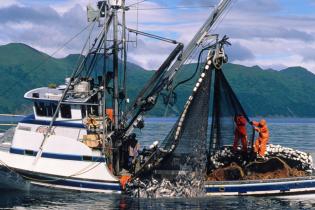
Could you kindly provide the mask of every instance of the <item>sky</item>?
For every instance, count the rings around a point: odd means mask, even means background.
[[[224,18],[212,29],[210,33],[217,33],[221,35],[228,35],[232,44],[227,50],[230,62],[250,66],[258,65],[265,69],[271,68],[279,70],[292,66],[302,66],[315,73],[315,0],[233,0],[232,4],[225,14]],[[86,7],[88,3],[95,3],[95,0],[0,0],[0,45],[16,42],[24,43],[48,54],[52,54],[80,31],[88,25],[86,15]],[[127,13],[127,19],[128,27],[174,39],[187,44],[211,12],[212,6],[219,2],[216,0],[126,0],[128,6],[140,1],[138,8],[133,5]],[[130,43],[128,56],[129,60],[147,69],[156,69],[164,60],[175,46],[131,35],[129,40],[138,41]],[[80,53],[88,33],[83,33],[61,50],[54,54],[55,57],[63,57],[73,53]]]

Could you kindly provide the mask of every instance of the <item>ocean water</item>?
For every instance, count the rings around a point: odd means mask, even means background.
[[[155,199],[133,198],[121,195],[112,195],[92,193],[82,193],[63,191],[26,192],[0,191],[0,208],[15,209],[160,209],[158,210],[167,209],[315,209],[315,195],[283,196],[251,197],[253,196],[239,197],[235,196],[229,197],[208,197],[186,198],[163,198]],[[270,143],[275,144],[279,144],[311,153],[315,158],[315,119],[267,119],[271,137]],[[155,140],[162,141],[176,120],[172,118],[147,118],[145,129],[137,134],[142,147],[147,146]]]

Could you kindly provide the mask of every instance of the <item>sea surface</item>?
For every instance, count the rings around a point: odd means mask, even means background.
[[[132,198],[120,195],[113,195],[90,193],[67,192],[59,191],[35,192],[31,191],[27,192],[16,192],[0,191],[0,209],[95,209],[190,209],[260,209],[315,209],[315,195],[288,196],[246,197],[239,197],[235,196],[229,197],[208,197],[186,198],[160,198],[158,199]],[[315,119],[283,119],[267,119],[271,135],[270,143],[282,145],[311,153],[315,156]],[[162,141],[176,120],[172,118],[148,118],[146,121],[146,128],[137,134],[142,147],[147,146],[155,140]],[[0,118],[0,122],[5,121],[13,122],[15,119],[7,118]]]

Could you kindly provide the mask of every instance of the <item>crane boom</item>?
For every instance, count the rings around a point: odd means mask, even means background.
[[[173,79],[177,72],[184,63],[189,57],[192,53],[200,44],[211,28],[216,22],[233,0],[222,0],[214,9],[206,21],[199,30],[182,53],[178,55],[179,51],[184,46],[178,46],[166,60],[164,64],[160,68],[158,72],[160,71],[164,74],[162,79],[161,79],[156,83],[150,82],[149,85],[152,85],[150,93],[146,94],[142,94],[137,98],[136,102],[144,101],[144,104],[135,103],[132,107],[131,111],[133,111],[140,107],[140,108],[130,121],[126,129],[126,135],[129,135],[135,127],[134,123],[139,119],[142,119],[142,115],[148,110],[147,108],[143,109],[147,104],[155,104],[159,94],[164,88],[170,85]],[[145,87],[141,92],[145,92],[149,87]],[[166,67],[169,66],[167,71]]]
[[[193,38],[184,50],[180,57],[173,64],[169,69],[168,72],[169,77],[168,82],[170,83],[179,69],[189,57],[192,53],[195,48],[198,47],[201,42],[218,19],[223,13],[227,7],[231,4],[232,0],[221,0],[221,1],[214,9],[211,14],[203,25],[195,35]]]

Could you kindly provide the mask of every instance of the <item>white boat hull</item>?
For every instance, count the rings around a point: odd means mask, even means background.
[[[121,190],[119,183],[111,182],[101,182],[92,180],[88,180],[72,179],[64,177],[57,177],[50,175],[46,175],[23,171],[25,172],[17,171],[19,170],[13,171],[4,167],[0,167],[0,189],[15,190],[27,191],[45,188],[57,189],[64,190],[71,190],[89,192],[96,192],[120,194]]]
[[[0,188],[24,190],[28,190],[32,187],[41,187],[81,191],[92,192],[115,193],[121,193],[121,189],[119,181],[108,169],[104,161],[91,161],[67,160],[41,157],[35,165],[34,164],[35,156],[32,156],[0,151]]]

